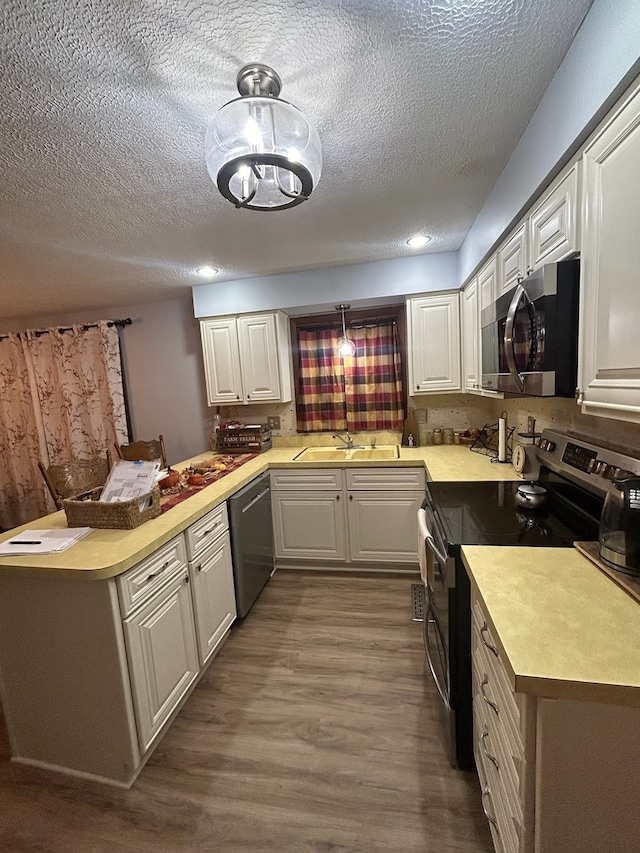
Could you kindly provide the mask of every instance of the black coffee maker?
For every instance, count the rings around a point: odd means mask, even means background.
[[[627,471],[621,471],[613,478],[605,499],[599,530],[600,557],[603,561],[614,568],[627,573],[640,575],[640,476]]]

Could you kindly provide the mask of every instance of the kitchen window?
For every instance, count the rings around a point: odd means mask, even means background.
[[[302,432],[337,430],[402,430],[404,415],[404,370],[402,354],[404,349],[403,313],[396,308],[375,312],[352,312],[347,325],[347,336],[356,344],[356,355],[343,358],[339,353],[339,344],[342,337],[342,326],[333,318],[300,318],[293,320],[294,366],[296,387],[297,431]]]

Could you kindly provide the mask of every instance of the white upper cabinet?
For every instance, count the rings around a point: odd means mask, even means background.
[[[461,293],[461,313],[463,364],[463,384],[464,390],[477,390],[481,381],[480,370],[480,346],[479,342],[480,330],[479,302],[478,297],[478,279],[474,278]]]
[[[480,312],[489,306],[495,301],[497,294],[497,258],[494,254],[487,263],[482,268],[477,275],[479,299],[480,306],[479,307]]]
[[[458,291],[432,294],[407,300],[408,323],[409,377],[409,395],[415,394],[452,392],[461,391],[460,349],[459,294]]]
[[[262,314],[215,318],[200,320],[208,404],[213,405],[240,403],[257,403],[269,401],[289,402],[292,398],[292,386],[290,356],[290,341],[287,317],[279,312]]]
[[[511,235],[498,251],[497,256],[497,290],[496,297],[510,290],[528,274],[528,239],[527,224],[525,220]]]
[[[638,282],[640,266],[640,242],[638,235],[640,220],[640,87],[636,84],[625,96],[585,149],[583,161],[584,215],[581,248],[581,305],[579,371],[580,401],[584,413],[640,423],[640,337],[638,333],[638,320],[640,316],[640,288]]]
[[[578,184],[580,163],[576,163],[561,179],[557,181],[534,209],[529,218],[529,256],[528,267],[534,270],[546,263],[560,261],[574,254],[579,249]]]

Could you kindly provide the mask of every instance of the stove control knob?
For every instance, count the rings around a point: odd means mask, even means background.
[[[612,479],[614,471],[616,470],[615,466],[607,463],[603,463],[599,472],[602,477],[606,479]]]
[[[601,462],[596,458],[594,458],[589,460],[587,467],[587,472],[591,474],[598,473]]]
[[[551,441],[547,439],[540,439],[539,444],[540,449],[544,451],[549,452],[553,451],[555,447],[555,442]]]

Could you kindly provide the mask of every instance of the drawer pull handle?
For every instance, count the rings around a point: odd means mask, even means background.
[[[486,685],[489,683],[489,677],[485,674],[480,686],[482,697],[486,704],[488,704],[494,711],[499,716],[499,709],[497,704],[487,697],[485,690]]]
[[[166,561],[159,570],[148,575],[145,582],[148,582],[155,578],[165,571],[170,565],[170,561]]]
[[[204,531],[203,531],[202,535],[203,537],[207,536],[213,532],[219,524],[221,522],[217,521],[213,526],[213,527]]]
[[[488,627],[485,621],[480,631],[482,643],[498,658],[499,654],[497,648],[492,644],[486,640],[484,635],[488,632]]]
[[[487,786],[481,791],[481,799],[483,811],[488,821],[492,824],[495,829],[497,834],[500,835],[498,825],[496,819],[491,815],[490,815],[485,806],[484,801],[485,796],[491,796],[490,788]]]
[[[488,751],[485,740],[489,736],[489,732],[486,726],[483,733],[481,736],[480,741],[484,754],[494,765],[497,771],[499,771],[499,764],[497,758]]]

